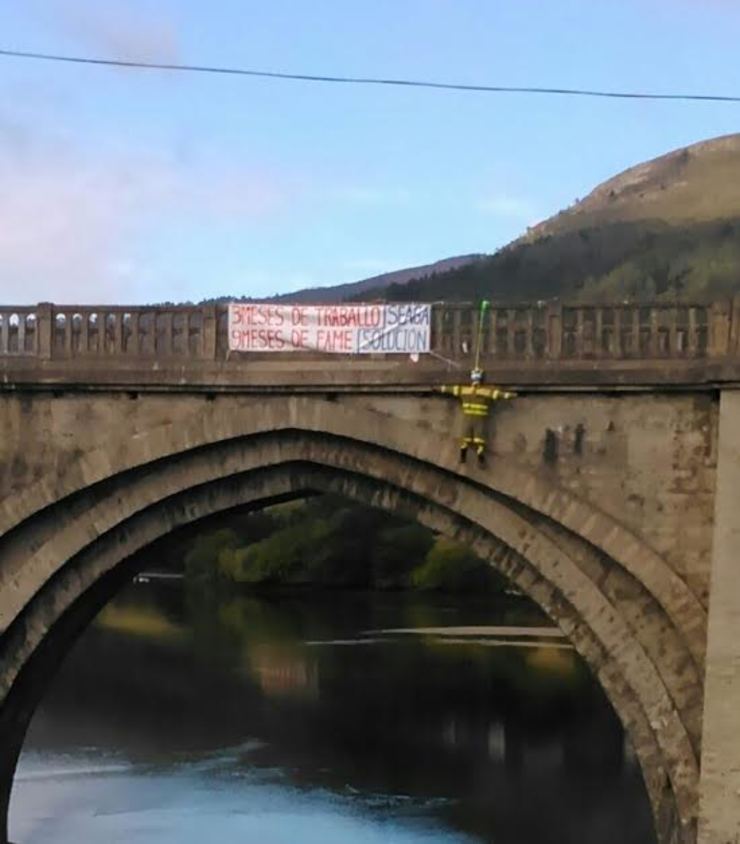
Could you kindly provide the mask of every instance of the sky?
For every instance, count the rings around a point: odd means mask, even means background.
[[[696,141],[740,130],[740,104],[625,102],[339,85],[75,66],[0,57],[0,302],[11,305],[44,301],[84,304],[196,301],[219,295],[267,296],[300,288],[336,284],[462,254],[494,251],[626,167]],[[740,94],[740,3],[735,0],[398,0],[28,0],[0,0],[0,48],[136,60],[231,66],[300,73],[410,78],[471,83]]]

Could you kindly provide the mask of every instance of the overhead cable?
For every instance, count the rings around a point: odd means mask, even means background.
[[[602,98],[631,100],[694,101],[729,103],[740,103],[740,95],[729,95],[694,93],[664,93],[641,91],[627,91],[556,87],[489,85],[375,77],[364,77],[282,72],[233,67],[152,62],[23,51],[0,48],[0,57],[146,70],[188,73],[213,74],[323,83],[334,83],[350,85],[389,86],[486,93],[539,95]]]

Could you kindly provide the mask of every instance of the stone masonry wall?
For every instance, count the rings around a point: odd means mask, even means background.
[[[489,425],[493,455],[490,471],[495,472],[495,453],[504,455],[580,495],[642,537],[671,564],[706,606],[708,596],[715,480],[718,403],[711,393],[529,394],[498,405]],[[238,410],[256,402],[282,402],[282,397],[255,394],[207,396],[203,394],[67,393],[0,393],[0,498],[28,485],[49,470],[63,471],[85,450],[169,422],[176,423],[226,407]],[[384,414],[416,422],[441,439],[458,436],[459,414],[456,400],[427,394],[415,396],[339,395],[334,401],[363,405]]]

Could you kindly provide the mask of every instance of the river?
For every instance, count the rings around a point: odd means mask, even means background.
[[[454,598],[425,599],[394,594],[312,593],[214,598],[176,583],[133,583],[108,606],[72,649],[32,722],[16,776],[11,807],[11,839],[18,844],[98,842],[136,844],[256,842],[260,844],[493,843],[504,844],[653,844],[652,822],[638,766],[605,697],[569,644],[515,597],[504,602]]]

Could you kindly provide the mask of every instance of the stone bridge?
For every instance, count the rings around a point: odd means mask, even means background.
[[[13,774],[29,720],[63,654],[96,612],[136,572],[137,552],[172,531],[233,508],[257,507],[316,491],[328,491],[412,517],[471,546],[536,602],[563,629],[594,673],[618,714],[640,762],[660,844],[737,844],[740,840],[740,536],[740,298],[708,305],[493,307],[482,326],[483,362],[489,380],[517,390],[518,399],[498,405],[491,421],[492,455],[486,467],[457,463],[457,405],[434,387],[467,379],[478,316],[469,305],[434,305],[431,353],[416,361],[396,355],[229,354],[225,307],[0,307],[0,841],[4,841]]]

